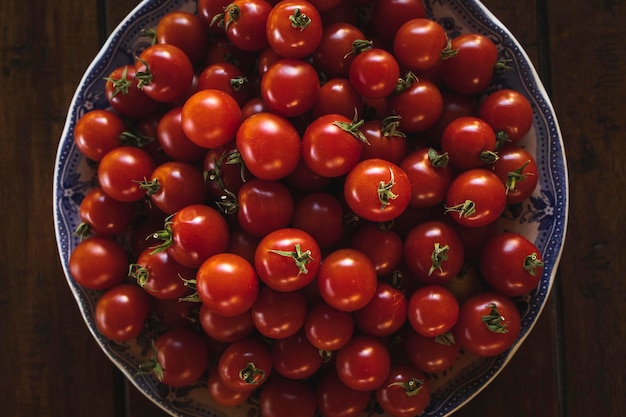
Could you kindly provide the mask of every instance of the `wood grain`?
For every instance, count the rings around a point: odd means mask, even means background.
[[[621,276],[626,267],[622,238],[626,231],[626,170],[623,159],[626,154],[626,57],[623,44],[626,2],[618,0],[587,2],[580,0],[510,1],[484,0],[485,4],[510,30],[528,52],[548,88],[560,122],[569,164],[570,208],[568,235],[555,288],[539,321],[511,362],[486,389],[454,415],[463,417],[528,416],[549,417],[626,416],[626,362],[623,358],[623,343],[626,339],[626,286]],[[0,241],[0,372],[0,400],[3,416],[76,417],[165,417],[164,413],[126,383],[90,336],[63,277],[54,238],[51,181],[56,149],[71,96],[81,76],[108,32],[139,2],[118,0],[43,2],[3,2],[1,6],[0,137],[0,212],[3,216],[3,237]]]

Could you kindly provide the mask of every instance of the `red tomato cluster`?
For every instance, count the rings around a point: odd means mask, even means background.
[[[140,365],[142,372],[154,372],[165,385],[192,385],[208,371],[208,390],[216,403],[237,406],[258,392],[262,416],[358,416],[374,398],[390,416],[417,416],[431,400],[427,374],[442,372],[454,364],[461,350],[479,356],[496,356],[511,347],[520,333],[520,315],[512,299],[534,290],[542,274],[541,254],[531,241],[518,234],[498,232],[496,223],[508,204],[523,202],[536,187],[538,174],[534,157],[517,144],[531,129],[533,110],[524,95],[512,90],[488,91],[495,73],[502,65],[492,40],[475,33],[449,39],[440,24],[428,18],[420,0],[351,1],[347,0],[199,0],[197,14],[175,11],[164,16],[155,29],[155,41],[131,64],[115,69],[105,83],[110,109],[91,111],[78,120],[74,131],[76,147],[97,165],[98,186],[85,197],[80,209],[82,239],[68,260],[72,277],[85,288],[104,291],[96,306],[96,326],[104,336],[118,342],[138,337],[152,313],[164,324],[155,339],[153,356]]]

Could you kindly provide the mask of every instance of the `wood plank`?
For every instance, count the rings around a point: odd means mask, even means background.
[[[0,166],[0,211],[3,216],[3,237],[0,241],[0,264],[3,268],[0,283],[0,333],[3,339],[0,390],[3,416],[47,415],[80,416],[91,415],[95,408],[104,415],[114,415],[110,386],[112,374],[109,362],[87,331],[63,275],[54,238],[52,215],[52,175],[56,150],[69,103],[80,77],[97,50],[98,40],[94,24],[97,20],[95,2],[86,3],[75,0],[61,2],[2,2],[2,17],[0,89],[3,95],[0,116],[0,139],[2,143],[2,162]]]

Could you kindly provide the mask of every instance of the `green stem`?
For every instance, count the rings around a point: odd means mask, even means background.
[[[524,261],[524,268],[530,275],[535,276],[537,272],[537,268],[542,267],[543,267],[544,263],[540,260],[538,255],[536,254],[538,253],[531,253],[533,254],[527,256]]]
[[[496,333],[508,333],[508,328],[507,330],[508,325],[507,323],[503,323],[505,319],[499,312],[495,303],[491,303],[489,306],[491,310],[489,314],[482,316],[482,321],[487,327],[489,331]]]
[[[311,18],[306,15],[306,14],[301,12],[300,8],[296,8],[293,14],[289,16],[289,20],[293,28],[298,29],[302,31],[311,24]]]
[[[454,212],[459,214],[459,218],[468,217],[474,214],[476,211],[475,203],[469,199],[464,202],[460,204],[453,206],[449,207],[445,206],[445,213]]]
[[[299,271],[298,275],[302,273],[304,274],[308,274],[307,264],[314,260],[312,256],[310,250],[302,251],[300,244],[294,244],[295,251],[286,251],[270,249],[269,252],[277,254],[281,256],[288,257],[293,259]]]
[[[390,200],[395,200],[398,196],[397,194],[393,193],[392,189],[395,184],[395,179],[393,171],[389,166],[389,170],[391,178],[388,182],[380,181],[378,188],[378,196],[381,203],[381,211],[391,204]]]
[[[407,381],[400,381],[392,383],[387,386],[388,387],[398,386],[404,389],[407,396],[412,397],[418,395],[422,388],[424,384],[424,379],[412,378]]]
[[[431,255],[431,261],[432,263],[427,275],[430,276],[435,270],[439,270],[442,274],[443,272],[442,265],[444,261],[448,260],[448,256],[447,252],[449,249],[449,245],[441,246],[439,242],[434,243],[434,249]]]

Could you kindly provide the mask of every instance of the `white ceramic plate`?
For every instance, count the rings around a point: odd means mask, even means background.
[[[512,69],[495,80],[494,88],[508,87],[523,92],[530,100],[534,109],[534,121],[532,129],[522,143],[536,158],[540,175],[539,185],[530,199],[508,211],[503,220],[503,227],[521,232],[535,243],[542,253],[545,265],[539,286],[530,296],[517,301],[522,315],[522,331],[518,342],[508,351],[494,358],[479,359],[464,354],[451,370],[431,378],[434,389],[432,400],[424,415],[441,417],[451,414],[481,391],[504,367],[532,329],[545,304],[553,283],[566,232],[568,207],[568,183],[566,161],[558,123],[548,96],[530,60],[517,40],[480,2],[473,0],[424,0],[428,13],[447,29],[450,37],[467,32],[481,33],[490,37],[498,47],[501,58],[509,59]],[[212,405],[205,384],[180,389],[168,388],[149,375],[135,375],[137,363],[146,356],[149,346],[148,338],[142,337],[129,343],[113,343],[102,337],[94,326],[94,309],[99,293],[83,289],[75,283],[68,271],[69,255],[79,241],[72,234],[79,223],[78,208],[83,197],[95,185],[95,170],[77,150],[73,141],[73,132],[77,119],[89,110],[107,107],[103,78],[120,65],[132,63],[135,56],[150,43],[142,33],[143,28],[154,27],[166,12],[179,9],[195,12],[196,2],[192,0],[145,0],[136,7],[114,31],[85,73],[72,99],[58,149],[53,183],[54,191],[54,218],[58,249],[67,280],[89,330],[103,350],[136,387],[155,403],[174,416],[256,416],[260,414],[250,403],[233,410]],[[370,415],[383,415],[375,407],[367,411]]]

